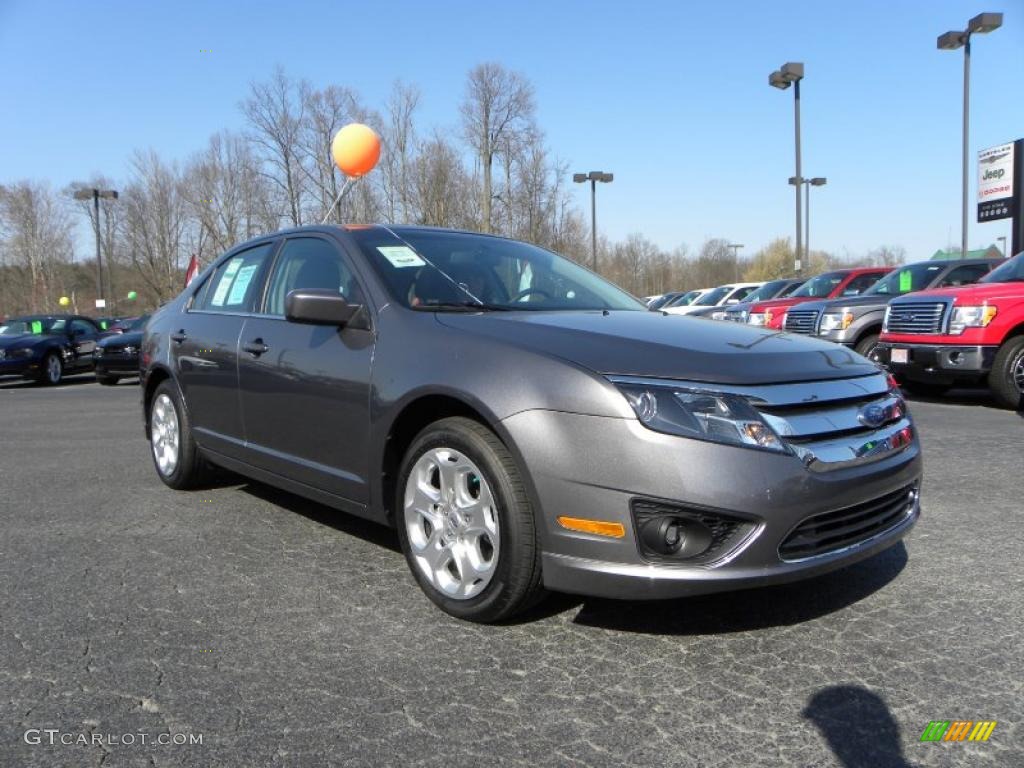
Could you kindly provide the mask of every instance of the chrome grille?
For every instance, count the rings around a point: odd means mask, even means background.
[[[784,326],[785,331],[804,334],[813,334],[816,329],[819,314],[818,310],[810,309],[790,309],[786,315]]]
[[[894,302],[889,305],[886,322],[886,331],[891,333],[912,334],[939,334],[942,330],[944,313],[946,305],[942,303],[928,303]]]

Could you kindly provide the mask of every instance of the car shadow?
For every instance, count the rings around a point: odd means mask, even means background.
[[[810,698],[801,715],[818,729],[842,768],[915,768],[904,756],[900,728],[885,702],[878,694],[858,685],[839,685],[825,688],[817,692]]]
[[[16,378],[12,377],[7,379],[0,378],[0,389],[12,390],[37,388],[41,390],[52,389],[58,389],[64,387],[74,386],[96,382],[95,375],[91,372],[80,374],[73,374],[63,377],[57,385],[53,386],[42,385],[30,379]]]
[[[864,561],[803,581],[739,591],[660,601],[621,601],[591,598],[582,600],[581,608],[573,619],[576,624],[613,630],[659,635],[697,635],[734,633],[802,623],[833,613],[860,601],[886,586],[905,568],[908,558],[904,543],[900,543]]]
[[[333,508],[277,488],[236,476],[236,482],[243,483],[240,490],[274,505],[303,516],[310,520],[340,532],[354,536],[397,553],[402,553],[396,531],[391,528]]]

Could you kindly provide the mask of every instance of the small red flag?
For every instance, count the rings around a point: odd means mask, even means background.
[[[199,263],[195,254],[192,254],[186,273],[185,280],[185,287],[187,288],[191,282],[195,279],[199,272]]]

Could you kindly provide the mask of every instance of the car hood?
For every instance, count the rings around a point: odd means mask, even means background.
[[[0,337],[0,349],[15,349],[29,347],[56,337],[52,335],[21,334],[16,336],[4,336]]]
[[[953,298],[958,305],[969,305],[973,303],[1006,299],[1021,300],[1024,296],[1024,282],[1004,282],[1002,283],[977,283],[963,286],[932,289],[905,295],[893,301],[915,301],[921,299],[927,300],[931,298]]]
[[[526,312],[469,314],[437,313],[437,320],[444,326],[495,340],[505,344],[564,359],[599,373],[690,380],[712,383],[748,385],[844,378],[877,373],[878,367],[844,347],[811,338],[732,323],[714,323],[694,318],[640,311],[600,312]]]
[[[99,346],[104,347],[112,345],[123,346],[137,346],[141,345],[143,337],[143,332],[139,331],[133,331],[105,337],[98,342]]]
[[[832,299],[821,299],[801,305],[803,309],[815,309],[821,311],[843,308],[872,307],[884,308],[894,296],[880,295],[864,295],[844,297]]]

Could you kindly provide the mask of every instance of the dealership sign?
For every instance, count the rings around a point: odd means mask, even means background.
[[[1012,217],[1014,210],[1014,177],[1015,141],[980,151],[978,157],[978,221],[983,222]]]

